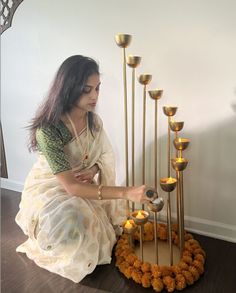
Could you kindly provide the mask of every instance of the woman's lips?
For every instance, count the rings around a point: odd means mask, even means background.
[[[94,107],[96,106],[96,103],[93,103],[89,104],[89,106]]]

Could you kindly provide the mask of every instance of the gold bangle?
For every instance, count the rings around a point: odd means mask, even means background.
[[[102,189],[103,185],[99,185],[98,190],[98,200],[102,200],[103,199],[102,194]]]

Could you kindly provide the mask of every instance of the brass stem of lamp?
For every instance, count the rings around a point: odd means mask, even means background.
[[[152,75],[147,74],[143,74],[139,76],[139,79],[138,79],[141,84],[144,85],[143,90],[143,136],[142,153],[143,153],[142,160],[142,184],[145,184],[146,180],[145,171],[145,139],[146,133],[145,135],[146,127],[146,85],[150,83],[152,76]],[[142,204],[142,209],[144,209],[144,204]]]
[[[184,228],[185,230],[184,223],[184,197],[183,180],[183,172],[180,172],[180,217],[181,225],[180,223],[182,235],[182,241],[181,245],[182,251],[180,248],[181,253],[181,257],[182,256],[184,245]]]
[[[146,85],[144,85],[143,90],[143,141],[142,150],[143,154],[142,167],[142,184],[145,184],[146,179],[145,168],[145,157],[146,159],[145,153],[145,149],[146,131]]]
[[[132,167],[132,186],[136,185],[135,184],[135,166],[134,162],[135,154],[135,68],[139,65],[141,61],[141,57],[139,56],[128,55],[127,60],[127,65],[132,68]],[[132,210],[133,212],[135,208],[135,204],[133,201],[132,203]]]
[[[159,261],[158,260],[158,240],[157,223],[157,212],[161,211],[164,205],[164,201],[163,198],[159,197],[149,203],[148,206],[148,207],[154,214],[154,231],[155,249],[155,261],[157,265]]]
[[[143,263],[143,225],[140,225],[140,258]]]
[[[167,146],[168,156],[167,160],[168,164],[168,177],[170,177],[170,160],[171,156],[170,151],[170,127],[169,122],[170,124],[170,119],[171,119],[169,115],[168,118],[168,144]]]
[[[127,86],[126,67],[126,57],[125,48],[123,48],[123,69],[124,93],[124,101],[125,119],[125,156],[126,174],[126,186],[129,186],[129,177],[128,168],[129,170],[128,164],[129,160],[128,155],[128,123],[127,104]],[[127,216],[129,219],[130,209],[129,202],[127,199],[126,204],[127,212]]]
[[[134,163],[135,153],[135,146],[134,148],[135,142],[135,131],[134,127],[135,123],[135,68],[133,68],[132,71],[132,186],[136,185],[135,184],[135,167]],[[132,210],[133,212],[135,208],[135,204],[133,201],[132,203]]]
[[[173,264],[173,252],[172,237],[172,233],[171,228],[172,224],[171,215],[171,205],[170,196],[170,192],[168,192],[167,205],[167,218],[168,234],[169,247],[170,255],[170,266],[174,265]]]
[[[167,205],[167,219],[168,237],[169,244],[170,258],[170,265],[173,265],[173,251],[172,240],[172,236],[171,225],[172,227],[171,220],[171,207],[170,192],[172,192],[176,187],[177,180],[175,178],[171,178],[161,178],[160,181],[161,188],[165,191],[168,192]]]
[[[167,153],[167,163],[168,177],[170,177],[170,163],[171,165],[170,159],[171,155],[170,154],[170,127],[171,117],[175,115],[177,110],[177,107],[168,106],[164,106],[163,109],[164,114],[167,116],[168,116],[168,136]]]
[[[182,193],[180,181],[180,171],[176,171],[177,179],[178,180],[177,187],[177,222],[178,230],[179,242],[180,254],[182,258],[182,256],[184,245],[184,234],[182,218],[182,210],[181,193]]]
[[[183,188],[183,170],[187,167],[188,161],[182,157],[178,157],[171,160],[172,164],[172,167],[176,170],[177,180],[177,219],[178,229],[179,241],[180,253],[182,257],[182,255],[184,247],[184,207]]]
[[[155,108],[154,119],[155,123],[154,136],[154,161],[155,159],[154,168],[154,176],[155,188],[157,191],[157,167],[158,147],[157,143],[158,131],[158,100],[162,97],[163,91],[164,90],[150,90],[149,93],[150,97],[155,100]]]
[[[155,248],[155,261],[157,265],[158,263],[159,254],[158,251],[158,240],[157,225],[157,214],[158,213],[154,212],[154,232]]]
[[[115,36],[115,40],[118,46],[122,48],[123,52],[123,74],[124,94],[124,104],[125,124],[125,156],[126,176],[126,186],[129,186],[129,182],[128,163],[129,162],[128,155],[128,123],[127,104],[127,86],[126,67],[126,55],[125,48],[128,47],[131,41],[131,35],[123,34],[119,34]],[[127,199],[126,204],[126,209],[127,217],[128,219],[130,215],[130,211],[129,202]]]

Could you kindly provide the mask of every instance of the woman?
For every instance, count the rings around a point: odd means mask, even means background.
[[[41,267],[70,279],[75,282],[81,281],[85,276],[93,271],[97,264],[110,263],[112,249],[116,241],[115,227],[120,224],[125,215],[124,200],[129,200],[141,203],[147,199],[145,195],[145,186],[135,187],[115,187],[115,176],[113,151],[103,128],[101,119],[94,112],[98,99],[100,83],[99,70],[97,63],[92,59],[84,56],[76,55],[65,60],[60,67],[47,97],[29,126],[30,134],[29,150],[38,152],[39,156],[37,161],[27,177],[22,195],[19,212],[16,217],[16,222],[27,236],[28,240],[17,248],[18,252],[26,253],[28,257]]]

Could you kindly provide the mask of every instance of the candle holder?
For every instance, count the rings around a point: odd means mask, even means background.
[[[132,164],[131,168],[132,172],[131,179],[132,177],[132,186],[135,186],[135,166],[134,162],[135,154],[135,70],[139,65],[141,61],[141,57],[139,56],[128,55],[127,60],[127,65],[132,68]],[[135,208],[135,204],[133,201],[132,203],[132,210],[133,212]]]
[[[141,74],[138,79],[139,83],[143,85],[143,141],[142,150],[143,154],[142,159],[142,184],[145,184],[146,180],[145,171],[145,145],[146,133],[145,135],[146,127],[146,86],[151,82],[152,76],[153,75],[147,74]],[[142,209],[144,209],[144,203],[142,206]]]
[[[127,65],[132,68],[137,68],[141,61],[141,57],[140,56],[128,55],[127,60]]]
[[[174,178],[171,177],[167,178],[161,178],[160,181],[160,185],[163,190],[167,192],[171,192],[176,188],[177,180]]]
[[[147,222],[149,217],[149,213],[143,210],[139,210],[141,211],[136,211],[132,212],[131,217],[135,223],[135,224],[139,226],[140,234],[140,257],[142,262],[143,260],[143,225]]]
[[[155,123],[154,136],[154,162],[155,160],[154,167],[154,175],[155,187],[157,190],[157,140],[158,118],[158,100],[162,97],[163,93],[163,90],[159,89],[155,89],[157,90],[152,90],[148,91],[150,96],[155,102],[154,125]]]
[[[178,156],[181,157],[182,157],[182,151],[186,149],[188,146],[190,142],[190,140],[185,138],[175,138],[173,142],[175,147],[179,152]]]
[[[153,75],[147,74],[141,74],[138,79],[138,82],[139,80],[140,84],[145,85],[145,86],[151,82],[152,76]]]
[[[154,232],[155,250],[155,259],[157,265],[158,263],[158,241],[157,224],[157,212],[160,212],[162,209],[164,205],[164,201],[163,198],[156,198],[156,199],[148,203],[148,209],[154,213]]]
[[[123,49],[123,75],[124,95],[124,104],[125,124],[125,156],[126,176],[126,186],[129,186],[129,168],[128,164],[129,160],[128,151],[129,150],[128,145],[128,123],[127,104],[127,86],[126,67],[126,53],[125,49],[129,46],[130,42],[131,42],[132,36],[128,34],[117,34],[115,37],[116,44]],[[130,215],[130,213],[129,202],[127,199],[126,204],[126,212],[128,219]]]
[[[118,34],[115,36],[115,40],[118,46],[122,48],[127,48],[129,46],[132,39],[132,36],[128,34]]]
[[[168,106],[164,106],[163,109],[164,114],[169,117],[170,116],[174,116],[176,114],[177,108],[178,107]]]
[[[180,157],[181,158],[177,158],[171,159],[172,167],[177,171],[182,171],[187,167],[188,161],[187,159]]]
[[[170,126],[171,130],[175,132],[177,136],[177,133],[183,129],[184,123],[183,121],[173,121],[171,120],[170,122]]]
[[[138,227],[132,219],[129,220],[128,219],[123,228],[124,232],[124,233],[128,235],[128,240],[130,247],[134,248],[132,247],[134,246],[133,241],[133,235],[136,231]]]

